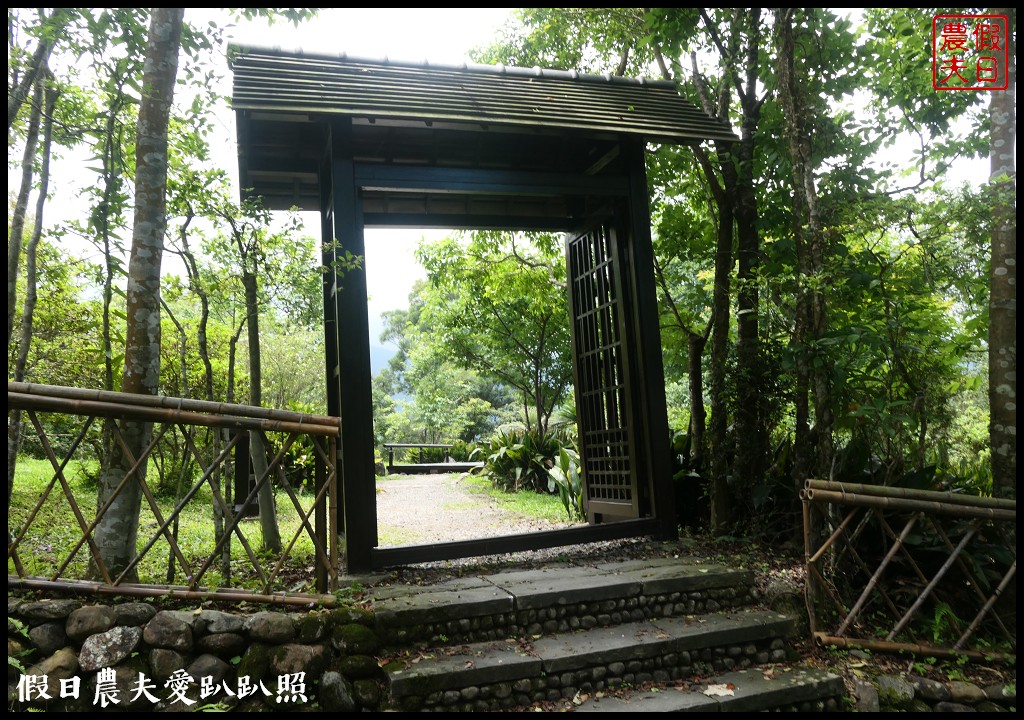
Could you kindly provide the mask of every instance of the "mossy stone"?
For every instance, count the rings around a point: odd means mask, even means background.
[[[373,655],[381,645],[375,632],[364,625],[355,622],[335,627],[332,637],[333,647],[349,655]]]

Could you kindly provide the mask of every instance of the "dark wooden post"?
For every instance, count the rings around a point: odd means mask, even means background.
[[[328,396],[335,395],[341,426],[339,473],[343,510],[348,572],[364,572],[371,569],[371,551],[377,542],[377,530],[372,423],[371,380],[363,218],[353,171],[351,152],[351,120],[341,119],[332,121],[329,144],[329,171],[331,190],[330,234],[334,259],[355,258],[360,262],[358,267],[337,267],[327,273],[333,280],[333,310],[337,334],[337,372],[328,374]]]
[[[627,265],[623,270],[634,295],[633,299],[636,358],[633,371],[640,376],[629,379],[633,387],[635,413],[642,429],[637,449],[650,482],[653,513],[659,523],[662,539],[677,539],[678,531],[673,488],[662,352],[654,270],[654,261],[650,227],[650,215],[643,143],[638,141],[624,141],[625,156],[628,160],[629,194],[629,230],[626,249]]]

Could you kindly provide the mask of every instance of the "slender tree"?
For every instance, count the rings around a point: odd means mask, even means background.
[[[32,106],[28,122],[22,166],[21,180],[13,212],[10,219],[8,249],[7,314],[7,342],[10,346],[16,309],[17,283],[23,246],[24,228],[29,200],[34,180],[35,159],[38,143],[42,112],[45,75],[37,75],[34,95],[36,99]]]
[[[42,237],[44,212],[49,186],[50,164],[54,119],[54,110],[58,97],[58,90],[51,83],[39,82],[37,88],[45,87],[42,112],[43,124],[39,186],[36,205],[33,230],[25,250],[25,295],[22,308],[22,318],[13,377],[13,381],[20,382],[25,380],[30,347],[33,335],[33,325],[37,296],[37,250]],[[22,436],[21,410],[14,410],[9,420],[7,469],[8,475],[8,504],[10,499],[14,481],[18,452],[21,446]],[[40,77],[45,81],[45,75]]]
[[[989,352],[989,369],[990,439],[992,450],[993,490],[999,497],[1016,498],[1016,307],[1015,286],[1016,277],[1015,150],[1015,8],[995,8],[992,13],[1009,17],[1009,30],[1006,37],[1009,61],[1007,90],[992,91],[990,101],[990,126],[991,138],[990,157],[991,175],[990,188],[993,195],[994,223],[991,246]]]
[[[8,132],[10,132],[23,104],[30,94],[32,87],[40,77],[47,73],[47,65],[50,55],[68,23],[72,20],[74,13],[73,8],[56,8],[49,17],[40,11],[39,22],[36,27],[37,43],[34,50],[23,67],[15,68],[16,72],[13,77],[13,84],[9,84],[8,111]]]
[[[807,101],[806,78],[798,75],[794,22],[795,8],[776,9],[777,58],[779,98],[785,118],[793,185],[792,195],[793,201],[792,221],[797,267],[797,295],[794,339],[797,346],[795,409],[795,481],[799,489],[810,476],[827,477],[832,455],[832,431],[831,390],[829,386],[830,365],[827,357],[812,350],[819,347],[826,330],[826,308],[822,276],[825,244],[815,175],[812,129],[814,106]],[[812,433],[809,392],[814,396],[814,429]]]
[[[137,133],[134,221],[127,287],[127,329],[122,391],[152,395],[158,393],[160,350],[160,276],[166,218],[166,192],[169,116],[174,94],[184,12],[183,8],[154,8],[151,15]],[[142,455],[152,436],[152,423],[124,421],[122,430],[130,456],[116,443],[110,465],[101,479],[97,508],[112,503],[96,525],[94,536],[104,564],[113,575],[128,570],[134,556],[141,500],[140,480],[145,477],[146,464]],[[140,461],[133,477],[125,477],[136,461]],[[132,570],[126,576],[134,580],[135,574]]]

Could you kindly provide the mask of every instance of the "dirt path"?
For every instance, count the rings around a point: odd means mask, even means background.
[[[419,544],[490,537],[569,527],[568,523],[546,521],[524,516],[499,506],[494,500],[485,495],[474,492],[458,474],[437,475],[395,475],[377,479],[377,496],[378,533],[382,547],[410,544]]]

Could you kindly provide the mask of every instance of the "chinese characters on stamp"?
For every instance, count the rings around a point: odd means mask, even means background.
[[[946,14],[934,16],[932,32],[932,64],[933,88],[937,90],[1002,90],[1008,88],[1008,18],[1003,15]]]

